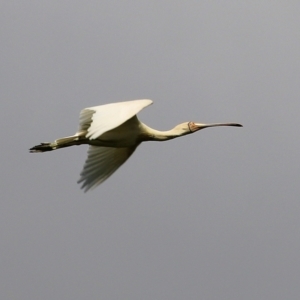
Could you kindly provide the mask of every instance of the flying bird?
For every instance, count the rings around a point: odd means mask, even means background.
[[[181,123],[168,131],[159,131],[151,128],[139,121],[136,115],[144,108],[152,104],[152,100],[145,99],[141,100],[137,100],[107,104],[83,109],[80,113],[80,117],[79,128],[75,135],[58,139],[51,143],[42,143],[29,149],[31,153],[45,152],[76,145],[89,144],[88,155],[78,181],[82,185],[81,187],[85,192],[96,187],[104,181],[110,176],[130,157],[140,143],[147,141],[165,141],[193,133],[204,128],[219,126],[231,126],[242,127],[242,125],[237,123],[221,123],[205,124],[190,122]]]

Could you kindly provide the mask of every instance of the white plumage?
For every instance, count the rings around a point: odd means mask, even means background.
[[[83,168],[78,183],[82,183],[82,188],[86,191],[96,187],[114,173],[130,156],[141,142],[148,141],[164,141],[195,132],[204,128],[218,126],[234,126],[241,127],[242,125],[235,123],[225,123],[203,124],[191,122],[187,122],[179,124],[169,131],[159,131],[151,128],[139,121],[136,115],[144,108],[152,104],[152,100],[144,99],[102,105],[83,109],[80,114],[79,128],[75,135],[58,139],[51,143],[42,143],[29,149],[33,153],[50,151],[75,145],[89,144],[88,156]]]
[[[143,100],[138,100],[107,104],[104,105],[87,108],[81,111],[80,116],[80,126],[79,131],[82,127],[86,128],[88,125],[88,130],[86,137],[92,140],[96,139],[102,135],[102,134],[119,126],[134,116],[138,113],[144,108],[152,104],[154,101],[145,99]]]

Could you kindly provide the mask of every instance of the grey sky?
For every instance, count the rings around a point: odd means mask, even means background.
[[[300,2],[294,1],[12,1],[1,2],[1,72],[0,85],[2,142],[0,175],[1,189],[0,231],[1,243],[0,299],[173,299],[300,299],[300,247],[299,158],[300,148],[298,128],[300,105],[299,97],[300,91]],[[84,194],[76,183],[86,157],[87,146],[75,147],[38,155],[29,153],[28,149],[36,144],[72,134],[77,130],[79,112],[82,108],[106,103],[150,97],[155,103],[140,113],[139,118],[151,127],[166,130],[183,121],[210,122],[241,122],[245,128],[210,128],[189,136],[162,143],[143,143],[127,163],[102,185],[92,192]]]

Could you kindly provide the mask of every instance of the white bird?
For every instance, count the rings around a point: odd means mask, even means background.
[[[89,144],[88,155],[79,179],[77,183],[82,183],[81,187],[85,192],[96,187],[104,181],[116,171],[131,155],[141,142],[150,141],[165,141],[189,134],[208,127],[221,126],[231,126],[242,127],[242,124],[232,123],[225,123],[203,124],[191,122],[186,122],[178,125],[168,131],[159,131],[151,128],[139,121],[136,115],[144,108],[152,104],[152,100],[144,99],[102,105],[83,109],[80,114],[80,123],[79,128],[75,135],[58,139],[51,143],[42,143],[29,149],[31,153],[44,152],[58,149],[75,145]]]

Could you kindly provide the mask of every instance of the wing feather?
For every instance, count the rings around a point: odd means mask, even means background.
[[[126,148],[116,148],[106,147],[90,146],[88,152],[88,156],[80,176],[81,176],[77,183],[83,183],[81,187],[85,192],[96,187],[104,181],[116,171],[131,155],[135,151],[136,147]]]
[[[137,100],[115,103],[106,104],[104,105],[87,108],[81,111],[80,116],[80,122],[79,131],[87,131],[86,137],[90,139],[96,139],[104,133],[115,128],[119,126],[131,118],[144,108],[152,104],[152,100],[144,99],[142,100]]]

